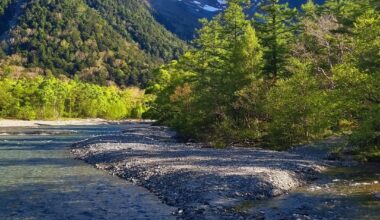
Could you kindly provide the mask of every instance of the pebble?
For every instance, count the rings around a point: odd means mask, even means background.
[[[146,188],[153,192],[165,203],[180,208],[174,213],[195,220],[197,215],[227,216],[226,210],[235,206],[240,201],[259,199],[265,199],[283,194],[290,190],[302,185],[307,180],[315,179],[323,164],[317,161],[305,159],[301,161],[294,155],[287,152],[279,152],[267,150],[248,148],[229,148],[222,150],[210,148],[200,148],[199,144],[193,143],[184,144],[175,142],[173,138],[173,132],[164,127],[135,123],[122,135],[104,136],[100,139],[109,140],[109,143],[99,143],[99,136],[74,145],[72,151],[76,158],[84,160],[100,169],[110,169],[109,172]],[[208,205],[198,210],[200,204]],[[155,137],[149,139],[144,137]]]
[[[298,214],[294,213],[296,214],[293,214],[293,219],[298,220],[310,220],[311,218],[310,217],[306,215]]]

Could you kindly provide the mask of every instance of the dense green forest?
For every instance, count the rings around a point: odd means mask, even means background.
[[[167,61],[177,58],[183,54],[187,46],[184,42],[172,34],[157,22],[148,9],[149,8],[144,1],[138,0],[86,0],[88,5],[99,11],[112,27],[125,37],[131,39],[139,44],[143,50],[147,51],[150,55],[161,58]]]
[[[195,48],[177,60],[155,71],[156,79],[146,91],[157,96],[146,116],[156,118],[160,122],[176,128],[183,136],[205,141],[216,147],[222,147],[230,144],[271,147],[278,149],[285,149],[290,146],[324,138],[333,135],[348,135],[350,150],[354,152],[365,152],[365,156],[380,156],[380,3],[375,0],[347,0],[343,1],[329,0],[322,6],[318,6],[310,0],[302,6],[302,10],[290,9],[287,4],[280,4],[278,0],[263,1],[253,19],[246,14],[244,8],[248,7],[249,1],[241,0],[229,0],[227,9],[210,21],[203,20],[203,27],[199,31],[199,38],[195,40]]]
[[[167,60],[179,57],[187,47],[185,42],[181,41],[154,20],[147,7],[143,1],[107,0],[109,1],[83,0],[37,0],[35,1],[25,1],[25,8],[21,7],[22,1],[10,4],[15,1],[2,1],[0,5],[0,32],[1,40],[0,59],[15,55],[23,57],[22,63],[18,64],[27,67],[37,67],[50,70],[56,76],[65,75],[70,77],[77,76],[84,81],[104,85],[113,82],[120,86],[134,86],[145,87],[147,83],[152,77],[151,71]],[[8,23],[15,23],[15,27],[10,28]],[[18,6],[20,14],[14,14]],[[3,35],[9,30],[9,34]]]

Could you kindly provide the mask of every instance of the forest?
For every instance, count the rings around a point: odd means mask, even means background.
[[[183,54],[187,47],[187,44],[168,31],[161,25],[154,18],[144,2],[139,0],[130,0],[126,1],[120,0],[86,0],[89,6],[98,10],[113,28],[118,31],[121,35],[138,43],[141,47],[141,48],[154,57],[160,58],[166,61],[176,59]]]
[[[0,118],[40,119],[95,117],[111,119],[136,118],[142,117],[156,119],[158,123],[173,127],[183,138],[206,142],[213,147],[238,146],[257,146],[282,150],[298,144],[302,144],[332,136],[348,137],[345,145],[337,146],[337,151],[344,149],[352,152],[362,159],[380,158],[380,3],[376,0],[328,0],[321,6],[309,0],[300,8],[293,8],[278,0],[262,1],[253,16],[249,10],[251,2],[247,0],[229,0],[227,9],[211,20],[201,19],[202,28],[198,30],[198,37],[188,45],[166,32],[149,17],[150,21],[140,22],[147,12],[140,8],[135,1],[114,10],[114,2],[93,0],[83,1],[59,1],[37,0],[29,4],[24,15],[19,18],[19,24],[10,32],[11,40],[2,42],[2,51],[0,62]],[[0,16],[11,2],[6,0],[0,4]],[[136,8],[139,13],[132,14],[131,8]]]
[[[115,86],[101,86],[82,82],[77,79],[69,80],[60,80],[51,75],[47,76],[21,77],[17,79],[16,78],[2,75],[0,81],[0,118],[14,118],[27,120],[38,119],[45,119],[54,120],[64,118],[101,118],[115,120],[129,118],[140,118],[145,109],[145,101],[144,92],[140,89],[131,87],[126,89],[121,89]]]
[[[183,138],[204,141],[215,147],[223,147],[233,145],[268,147],[281,150],[297,144],[301,144],[325,138],[334,135],[348,137],[344,146],[337,146],[337,151],[342,148],[355,154],[361,159],[379,158],[380,152],[380,2],[375,0],[349,1],[328,0],[322,5],[316,5],[310,0],[298,10],[276,0],[263,1],[252,18],[245,12],[251,1],[241,0],[229,0],[227,9],[211,20],[202,20],[203,27],[198,31],[199,36],[194,42],[194,48],[185,53],[180,59],[171,62],[155,71],[155,78],[145,92],[156,95],[156,99],[149,103],[150,108],[145,117],[155,118],[160,123],[168,125],[180,132]]]
[[[57,78],[62,75],[70,77],[78,76],[81,80],[92,83],[104,85],[111,81],[122,87],[131,86],[145,87],[152,78],[152,70],[164,62],[180,57],[187,47],[186,43],[179,39],[157,22],[149,12],[144,2],[140,1],[117,1],[113,0],[105,1],[87,0],[48,0],[26,1],[24,9],[19,9],[23,13],[15,14],[18,2],[14,0],[9,0],[0,2],[0,59],[4,59],[10,56],[17,55],[24,58],[18,65],[30,68],[36,67],[50,70]],[[13,20],[17,21],[15,27],[9,27]]]

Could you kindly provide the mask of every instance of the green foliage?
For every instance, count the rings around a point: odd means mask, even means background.
[[[265,74],[269,77],[276,77],[280,75],[286,75],[285,65],[290,53],[290,45],[295,39],[294,34],[297,28],[297,9],[290,9],[287,4],[280,4],[278,0],[262,0],[260,3],[259,12],[255,14],[255,27],[262,42],[264,47],[265,64],[264,69]]]
[[[360,152],[361,157],[367,157],[379,159],[380,139],[380,116],[379,112],[380,106],[380,73],[379,69],[380,61],[379,56],[380,46],[379,32],[380,28],[379,17],[379,11],[369,10],[357,18],[352,31],[354,35],[351,40],[354,50],[352,54],[348,56],[345,62],[334,70],[334,79],[337,88],[334,92],[340,112],[340,116],[356,125],[353,129],[353,133],[350,137],[350,143],[355,152]]]
[[[379,155],[380,125],[380,52],[380,20],[378,6],[371,0],[359,1],[327,1],[326,5],[318,7],[310,0],[304,5],[300,14],[274,0],[262,4],[259,15],[255,16],[255,31],[243,12],[245,1],[229,1],[229,7],[222,13],[210,21],[203,21],[203,27],[199,32],[196,49],[186,54],[179,60],[160,68],[156,73],[156,81],[146,90],[158,96],[151,103],[150,116],[175,128],[186,136],[206,141],[217,148],[232,144],[240,144],[252,146],[269,146],[276,149],[285,149],[295,144],[304,143],[333,135],[348,134],[352,151],[357,153],[362,157],[371,157]]]
[[[184,55],[179,61],[162,68],[158,73],[158,85],[152,85],[150,90],[159,94],[149,114],[158,116],[159,120],[176,128],[184,135],[194,135],[198,138],[205,139],[215,142],[220,133],[226,127],[233,127],[240,123],[245,124],[250,123],[244,120],[231,104],[239,101],[239,93],[243,94],[242,88],[248,87],[261,75],[262,51],[254,30],[243,11],[244,1],[231,1],[226,11],[210,21],[203,20],[204,27],[199,32],[199,37],[196,41],[198,49]],[[225,144],[227,140],[222,137],[218,145]]]
[[[353,32],[354,34],[354,39],[352,43],[354,48],[354,58],[359,68],[363,71],[367,72],[371,74],[375,74],[380,72],[380,15],[379,11],[369,10],[358,18],[354,24]]]
[[[291,146],[292,144],[305,142],[323,137],[329,131],[325,130],[330,126],[328,117],[330,113],[328,110],[328,105],[326,92],[320,89],[318,82],[315,77],[311,76],[305,70],[294,74],[291,78],[277,81],[276,85],[271,90],[268,95],[266,109],[271,119],[269,126],[269,135],[273,144],[277,148],[285,148]]]
[[[349,31],[349,27],[350,29],[356,21],[358,17],[367,11],[372,9],[379,10],[380,8],[380,3],[376,0],[359,0],[361,1],[353,0],[327,0],[324,5],[322,9],[322,13],[327,14],[333,14],[343,26],[342,31]]]
[[[0,117],[5,118],[32,119],[55,119],[64,117],[75,118],[93,118],[97,117],[101,118],[112,119],[137,118],[141,116],[141,112],[145,111],[144,102],[144,95],[142,91],[136,88],[130,88],[123,90],[113,87],[104,87],[92,84],[84,83],[75,80],[67,81],[63,81],[50,77],[44,78],[40,76],[34,78],[23,78],[17,79],[3,78],[0,82]]]

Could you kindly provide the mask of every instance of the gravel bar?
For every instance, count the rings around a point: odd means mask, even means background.
[[[163,126],[152,126],[148,123],[136,123],[126,124],[126,130],[120,135],[95,137],[75,144],[72,148],[72,154],[78,159],[83,160],[99,169],[108,171],[110,174],[118,176],[139,185],[143,186],[155,194],[165,203],[178,208],[172,215],[185,219],[223,219],[254,218],[237,213],[235,208],[247,200],[267,199],[271,197],[278,196],[318,178],[319,174],[325,167],[323,161],[310,158],[295,153],[281,152],[252,148],[236,148],[216,149],[204,147],[200,144],[190,143],[178,143],[174,137],[176,133]]]

